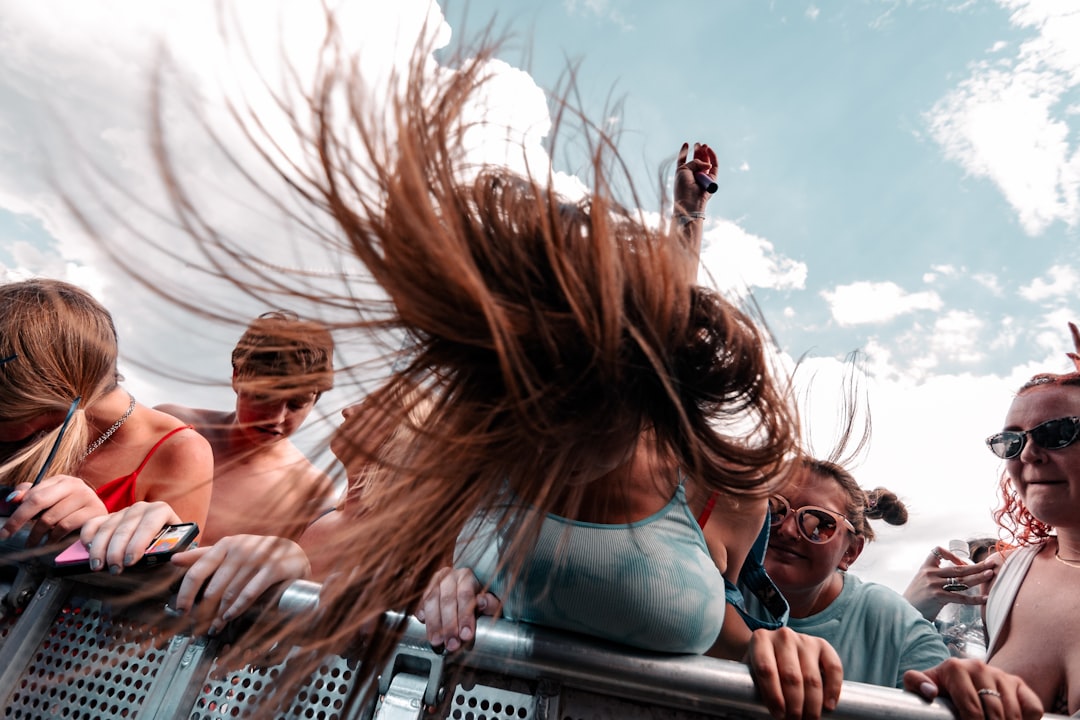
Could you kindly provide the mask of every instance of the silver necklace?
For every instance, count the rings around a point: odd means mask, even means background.
[[[130,405],[121,417],[99,437],[89,445],[80,458],[84,459],[96,450],[112,436],[126,421],[135,409],[136,403],[135,398],[129,394]]]

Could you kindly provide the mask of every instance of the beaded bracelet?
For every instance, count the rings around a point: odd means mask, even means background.
[[[684,226],[695,220],[704,220],[706,216],[704,212],[690,212],[685,214],[681,213],[676,215],[676,218],[681,226]]]

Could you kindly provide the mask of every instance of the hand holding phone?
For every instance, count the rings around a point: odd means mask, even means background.
[[[155,537],[148,546],[143,557],[131,567],[148,567],[166,562],[175,554],[186,550],[199,534],[199,528],[195,522],[165,526]],[[84,564],[89,571],[89,548],[79,540],[55,557],[54,562],[56,567],[74,568]]]

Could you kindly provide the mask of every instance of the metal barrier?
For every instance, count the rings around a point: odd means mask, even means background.
[[[461,720],[601,720],[609,718],[767,718],[745,665],[702,657],[652,654],[527,625],[481,619],[473,649],[448,656],[433,652],[425,640],[423,625],[411,619],[398,649],[378,677],[378,701],[364,705],[356,701],[366,688],[356,658],[335,655],[324,658],[305,686],[274,708],[266,700],[289,656],[274,665],[250,665],[233,672],[220,673],[215,660],[223,648],[222,639],[164,633],[164,597],[129,603],[131,585],[105,575],[62,578],[32,573],[25,566],[0,566],[0,608],[0,705],[3,718],[84,720],[101,718],[202,720],[260,717],[336,720],[416,720],[427,717]],[[951,720],[952,712],[944,702],[927,703],[903,691],[846,682],[834,719]],[[318,603],[318,585],[300,582],[287,587],[276,606],[285,613],[310,612]]]

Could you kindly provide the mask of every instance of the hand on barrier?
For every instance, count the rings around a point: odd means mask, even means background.
[[[776,630],[759,629],[752,633],[746,659],[756,686],[764,704],[774,718],[780,720],[789,719],[816,720],[821,717],[823,710],[834,710],[838,702],[843,680],[842,664],[835,650],[825,640],[793,631],[784,627]]]
[[[260,596],[273,586],[283,582],[310,577],[311,568],[307,556],[297,543],[281,537],[254,535],[226,536],[213,545],[179,553],[173,557],[172,564],[187,569],[176,598],[175,611],[182,613],[193,612],[201,626],[208,626],[208,634],[215,635],[229,622],[251,607]]]
[[[8,498],[19,505],[0,527],[0,540],[10,537],[25,526],[31,526],[26,547],[36,547],[44,539],[55,542],[80,529],[90,518],[106,516],[108,512],[103,503],[94,492],[82,479],[67,475],[55,475],[42,479],[36,486],[26,483],[18,484]]]
[[[951,658],[924,672],[912,670],[907,671],[904,676],[904,688],[930,701],[940,694],[949,698],[959,720],[981,720],[985,717],[1022,718],[1026,720],[1036,720],[1044,715],[1042,704],[1035,692],[1018,677],[988,665],[981,660]]]
[[[475,640],[476,617],[482,615],[496,617],[501,614],[501,601],[494,595],[484,590],[473,572],[467,568],[455,568],[446,567],[437,572],[426,590],[416,617],[426,625],[428,640],[435,649],[444,646],[448,652],[452,652]]]
[[[958,580],[971,587],[992,581],[1003,561],[1002,555],[994,553],[979,563],[968,564],[943,547],[936,547],[930,552],[902,595],[927,619],[932,621],[948,603],[981,605],[986,603],[986,594],[968,594],[948,589],[950,580]],[[948,561],[945,566],[941,566],[942,559]]]
[[[172,507],[163,501],[147,502],[140,501],[122,510],[102,516],[93,517],[82,526],[80,538],[88,548],[90,571],[98,571],[107,568],[111,574],[117,574],[139,562],[152,542],[165,526],[182,522]]]

